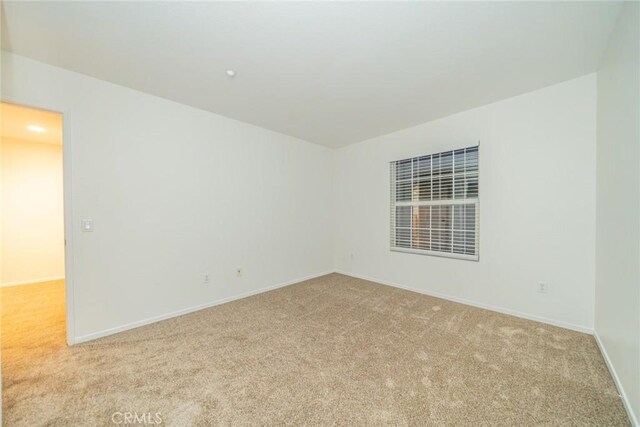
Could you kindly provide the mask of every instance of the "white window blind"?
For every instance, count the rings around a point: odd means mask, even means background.
[[[478,260],[479,224],[479,173],[478,146],[391,162],[391,250],[466,259]]]

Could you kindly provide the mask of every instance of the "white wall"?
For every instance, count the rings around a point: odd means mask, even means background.
[[[598,73],[597,197],[595,331],[618,381],[619,387],[627,399],[627,408],[635,412],[636,424],[640,413],[640,55],[640,5],[636,2],[626,2]]]
[[[593,328],[595,232],[595,193],[596,75],[592,74],[543,89],[340,149],[335,154],[335,172],[336,268],[346,273],[495,308],[499,308],[586,331]],[[389,206],[390,192],[389,161],[474,145],[480,140],[480,262],[474,262],[389,251],[390,217]],[[549,294],[537,294],[535,286],[540,279],[549,283]]]
[[[3,52],[2,71],[3,98],[28,105],[65,112],[65,161],[71,175],[73,268],[75,312],[75,335],[82,339],[103,331],[328,271],[332,269],[331,210],[331,151],[327,148],[71,72]],[[95,233],[80,233],[80,218],[94,218]],[[204,272],[211,273],[211,285],[203,285]],[[236,278],[235,267],[243,267],[244,277]]]
[[[590,75],[334,151],[290,137],[3,52],[3,97],[8,100],[66,112],[67,159],[71,173],[75,296],[75,335],[81,338],[181,310],[332,270],[334,266],[341,271],[533,317],[584,330],[593,328],[595,241],[595,187],[596,75]],[[473,144],[481,140],[481,168],[480,263],[400,253],[389,252],[389,161]],[[94,218],[95,233],[80,233],[80,218]],[[535,282],[545,279],[551,287],[547,296],[535,293]],[[211,286],[202,285],[203,273],[211,273]],[[235,267],[243,267],[244,277],[235,278]]]
[[[1,281],[3,285],[25,283],[64,277],[64,240],[62,166],[62,146],[36,142],[3,138],[1,143],[2,159],[1,169],[2,177],[0,191],[3,212],[2,219],[2,250]]]

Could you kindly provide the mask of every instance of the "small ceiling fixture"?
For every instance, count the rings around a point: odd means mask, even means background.
[[[46,129],[42,127],[34,125],[29,125],[25,128],[27,128],[27,130],[34,132],[42,133],[46,132]]]
[[[229,77],[234,77],[235,75],[235,71],[230,69],[228,69],[227,68],[226,73]]]

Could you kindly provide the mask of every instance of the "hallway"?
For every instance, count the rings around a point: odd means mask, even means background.
[[[31,361],[53,350],[66,346],[65,295],[64,279],[27,285],[0,288],[1,322],[2,369],[2,386],[5,391],[11,387],[13,383],[24,380],[23,375],[29,370],[34,373]],[[9,403],[10,399],[3,399],[3,405]],[[3,407],[3,412],[8,408]]]

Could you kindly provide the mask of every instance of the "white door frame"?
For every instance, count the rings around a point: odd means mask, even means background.
[[[63,123],[63,178],[65,256],[65,263],[66,335],[68,345],[74,345],[76,336],[75,320],[74,275],[73,263],[74,225],[72,205],[72,142],[73,138],[72,125],[72,115],[68,109],[57,105],[49,105],[45,103],[34,103],[26,100],[11,96],[7,96],[3,94],[0,101],[29,108],[54,112],[62,115]]]

